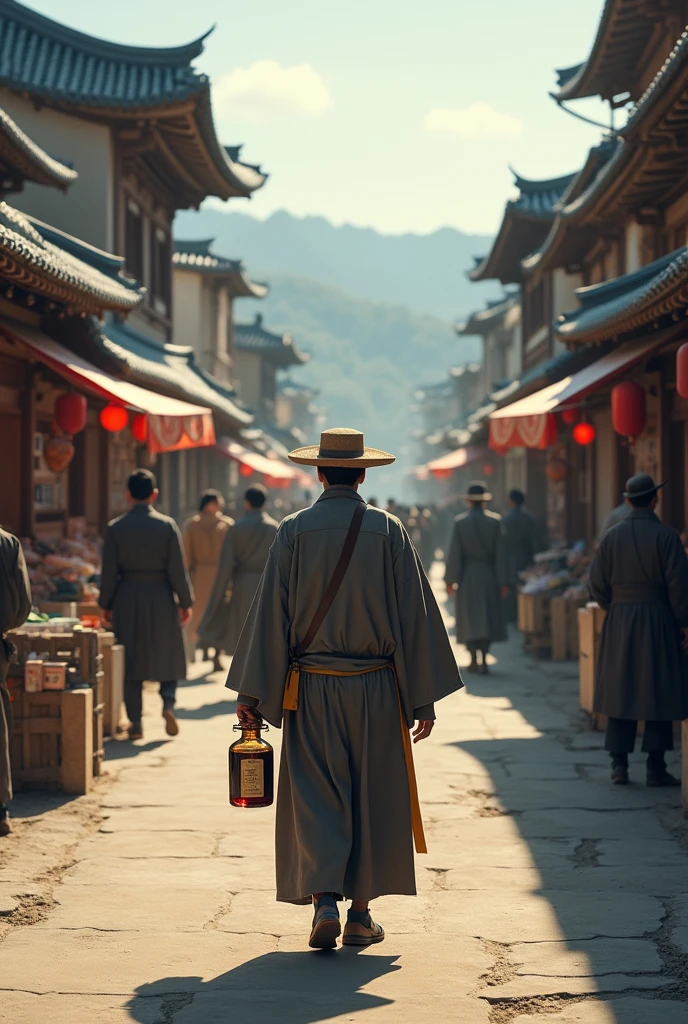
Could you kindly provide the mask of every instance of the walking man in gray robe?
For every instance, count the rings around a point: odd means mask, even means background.
[[[505,556],[507,569],[509,592],[505,605],[505,617],[508,622],[517,622],[517,590],[520,573],[533,564],[537,548],[537,526],[535,520],[525,507],[525,495],[518,489],[512,489],[509,493],[509,502],[510,508],[503,520]]]
[[[259,484],[249,488],[245,495],[245,515],[227,533],[223,545],[213,587],[198,631],[201,645],[233,655],[259,585],[278,526],[277,522],[268,515],[264,508],[268,494],[267,488]]]
[[[648,474],[640,474],[628,480],[625,497],[631,508],[629,516],[603,536],[591,568],[590,587],[593,597],[607,612],[602,632],[597,665],[594,711],[608,716],[605,747],[612,759],[612,782],[623,785],[629,783],[628,756],[634,750],[638,720],[646,722],[642,749],[647,755],[647,785],[652,786],[680,786],[680,781],[667,771],[664,752],[673,749],[673,722],[688,718],[688,679],[684,649],[688,643],[688,561],[677,531],[661,523],[654,513],[659,488]]]
[[[10,757],[11,713],[10,697],[6,685],[6,680],[13,648],[5,638],[6,632],[24,624],[31,610],[31,596],[28,575],[22,548],[16,537],[0,529],[0,838],[9,835],[11,831],[7,804],[12,798],[12,787]]]
[[[501,516],[485,509],[486,504],[492,498],[483,482],[477,481],[470,484],[464,498],[470,509],[455,519],[446,565],[445,578],[448,595],[455,595],[456,621],[456,639],[467,647],[472,656],[468,671],[488,675],[487,656],[491,643],[507,639],[503,608],[503,603],[508,594],[507,577]],[[478,651],[482,658],[478,662]]]
[[[99,603],[107,621],[111,621],[119,643],[125,645],[125,702],[130,724],[129,739],[142,739],[142,694],[144,680],[159,681],[167,734],[174,737],[179,731],[174,711],[177,680],[186,676],[186,663],[182,627],[189,621],[193,592],[185,562],[180,532],[174,520],[156,511],[153,506],[159,494],[154,474],[148,470],[139,469],[129,476],[127,498],[131,506],[129,511],[109,524],[105,538]]]
[[[317,466],[324,492],[313,506],[282,521],[228,677],[227,686],[239,692],[239,720],[261,717],[284,731],[276,814],[277,900],[316,907],[309,945],[318,948],[334,948],[341,931],[337,900],[352,899],[343,938],[344,944],[361,946],[382,941],[385,931],[371,918],[368,901],[385,894],[416,894],[412,836],[420,853],[425,851],[408,730],[416,723],[415,742],[430,736],[435,718],[434,702],[462,687],[462,682],[436,601],[405,528],[394,515],[367,506],[358,492],[367,468],[393,463],[394,455],[365,446],[362,433],[343,427],[322,433],[320,445],[296,450],[289,457],[298,464]],[[305,650],[300,647],[307,637],[353,535],[351,558],[330,607]]]

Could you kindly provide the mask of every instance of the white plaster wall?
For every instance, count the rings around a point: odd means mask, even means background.
[[[9,197],[10,204],[109,252],[114,248],[114,162],[112,142],[109,128],[46,108],[36,110],[31,102],[2,88],[0,92],[0,104],[24,131],[53,157],[72,165],[79,173],[79,177],[66,193],[56,189],[27,183],[23,192]]]
[[[202,325],[201,307],[203,298],[202,291],[202,279],[200,274],[186,271],[175,267],[173,271],[172,289],[173,293],[173,344],[193,347],[199,357],[206,347],[205,340],[201,337]]]
[[[560,315],[576,309],[579,305],[575,292],[582,284],[582,276],[578,274],[568,274],[564,269],[558,268],[553,271],[552,279],[553,319],[555,320]]]
[[[257,353],[236,350],[236,376],[241,397],[248,405],[257,410],[261,407],[261,359]]]

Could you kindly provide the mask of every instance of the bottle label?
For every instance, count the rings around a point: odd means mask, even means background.
[[[264,797],[264,764],[262,759],[243,759],[241,762],[241,797]]]

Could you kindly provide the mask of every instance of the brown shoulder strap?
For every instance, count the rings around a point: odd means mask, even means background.
[[[366,502],[357,502],[341,554],[324,595],[312,621],[302,641],[294,648],[290,652],[291,661],[297,661],[308,650],[328,612],[340,587],[345,575],[355,548],[367,507]]]

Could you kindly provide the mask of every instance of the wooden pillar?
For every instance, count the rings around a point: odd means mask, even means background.
[[[682,794],[683,804],[688,812],[688,720],[682,723]]]
[[[99,481],[93,483],[98,489],[100,498],[99,523],[100,534],[104,535],[110,516],[110,434],[99,426],[100,455],[99,464]]]
[[[21,520],[22,532],[24,536],[33,536],[35,532],[34,497],[34,436],[36,428],[36,407],[35,374],[32,364],[27,364],[22,409],[21,437],[22,455],[21,494]]]
[[[87,794],[92,789],[93,777],[93,689],[89,688],[63,691],[61,698],[62,728],[62,753],[61,776],[62,788],[65,793],[77,795]]]

